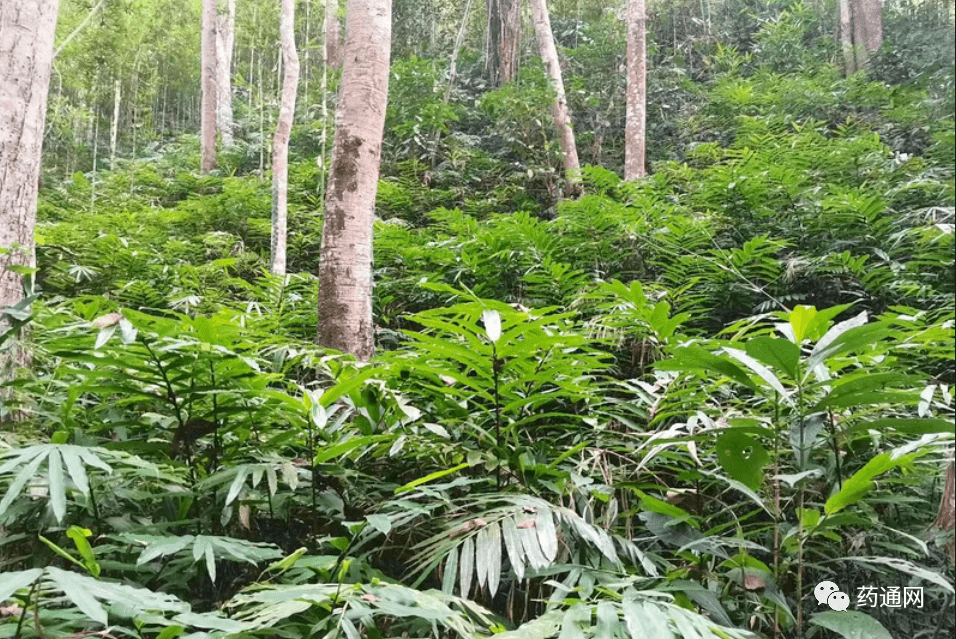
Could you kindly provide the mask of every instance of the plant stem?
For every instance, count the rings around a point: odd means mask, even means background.
[[[501,453],[500,414],[499,379],[499,362],[494,343],[492,343],[492,356],[494,389],[495,429],[496,454],[498,463],[496,470],[496,487],[500,490],[502,486],[501,469]]]

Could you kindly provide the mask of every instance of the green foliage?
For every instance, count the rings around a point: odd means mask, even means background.
[[[176,12],[165,2],[107,3],[59,57],[48,125],[48,177],[40,201],[35,295],[2,313],[11,321],[3,346],[30,334],[32,366],[3,387],[0,441],[0,636],[22,638],[110,633],[118,639],[385,638],[594,637],[951,636],[953,571],[944,552],[953,534],[931,526],[953,440],[953,176],[952,73],[937,7],[886,6],[886,43],[870,70],[844,79],[835,66],[834,14],[793,0],[685,2],[651,8],[648,101],[650,177],[625,183],[617,175],[622,159],[624,31],[610,4],[557,2],[550,7],[581,156],[584,196],[560,202],[561,170],[548,110],[554,95],[540,66],[526,65],[517,81],[489,91],[477,42],[484,17],[473,11],[446,104],[447,58],[396,60],[376,208],[374,317],[379,354],[366,364],[313,345],[325,159],[314,161],[333,118],[321,116],[315,10],[297,19],[303,74],[290,171],[290,276],[265,274],[270,232],[268,165],[277,10],[239,3],[235,84],[238,141],[211,175],[195,174],[198,145],[194,130],[196,8]],[[821,612],[810,591],[825,578],[852,594],[865,585],[925,587],[925,610]],[[408,53],[444,50],[458,32],[460,5],[404,3],[397,45]],[[121,80],[120,159],[104,171],[115,76]],[[87,2],[64,7],[61,40],[86,16]]]

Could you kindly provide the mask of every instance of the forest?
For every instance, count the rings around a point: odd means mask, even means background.
[[[0,639],[942,639],[956,636],[954,506],[956,34],[951,0],[0,0]]]

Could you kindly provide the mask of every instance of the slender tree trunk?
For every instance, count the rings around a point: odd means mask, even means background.
[[[463,12],[462,20],[454,45],[449,66],[449,76],[443,96],[443,103],[447,105],[450,101],[452,91],[457,75],[457,60],[463,43],[469,15],[472,4],[472,0],[467,0]],[[441,133],[439,128],[434,134],[430,156],[430,162],[432,169],[436,165]]]
[[[837,0],[839,16],[839,41],[844,60],[844,70],[846,75],[850,75],[856,71],[856,61],[853,49],[852,18],[850,8],[850,0]]]
[[[13,327],[10,318],[4,311],[22,302],[24,298],[24,288],[18,268],[31,268],[35,266],[34,237],[43,135],[59,0],[4,0],[0,6],[0,335]],[[15,367],[30,364],[25,350],[9,341],[0,352],[0,381],[10,380]]]
[[[627,63],[625,145],[624,179],[629,180],[645,177],[646,171],[646,0],[627,0]]]
[[[342,63],[343,47],[341,31],[337,13],[339,4],[338,0],[325,0],[325,56],[326,64],[332,69],[338,69]]]
[[[288,164],[288,149],[291,130],[293,123],[299,72],[299,62],[295,44],[294,27],[295,0],[282,0],[281,5],[280,28],[284,72],[279,115],[273,145],[272,229],[271,269],[274,274],[283,275],[286,271],[287,216]]]
[[[309,89],[310,78],[312,73],[311,58],[311,10],[312,0],[306,0],[305,8],[306,12],[305,31],[304,38],[305,48],[304,52],[306,72],[303,79],[304,84],[303,89],[304,104],[309,105],[310,94]]]
[[[492,85],[497,86],[511,81],[517,76],[521,21],[519,0],[487,0],[487,28],[488,40],[487,63],[487,72]]]
[[[340,100],[336,116],[336,125],[326,202],[319,271],[318,342],[322,345],[352,354],[363,361],[370,358],[374,352],[372,313],[372,251],[373,213],[379,172],[388,87],[391,28],[391,0],[349,0]]]
[[[566,194],[577,195],[581,190],[580,167],[574,134],[570,124],[570,119],[560,66],[545,0],[530,0],[534,25],[536,30],[540,54],[544,62],[547,72],[553,83],[555,92],[555,100],[551,108],[552,118],[557,130],[562,151],[566,183]]]
[[[234,143],[231,75],[234,45],[234,30],[236,10],[236,0],[225,0],[226,6],[222,7],[221,1],[217,9],[216,54],[216,119],[219,132],[222,138],[223,148],[230,148]]]
[[[115,169],[116,156],[117,150],[120,110],[121,104],[121,81],[117,79],[114,83],[114,107],[111,125],[110,152],[110,170]]]
[[[940,530],[952,532],[956,526],[956,467],[954,467],[954,462],[950,462],[947,470],[943,494],[940,503],[937,517],[935,524]],[[951,560],[956,562],[956,540],[950,540],[946,547]]]
[[[217,140],[216,121],[216,98],[217,94],[216,77],[217,64],[216,43],[217,22],[216,13],[216,0],[202,0],[201,51],[201,86],[202,96],[200,109],[201,147],[201,171],[205,173],[216,168],[216,144]]]

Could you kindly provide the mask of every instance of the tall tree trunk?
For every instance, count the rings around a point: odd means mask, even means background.
[[[110,154],[110,170],[115,169],[116,156],[117,150],[120,110],[121,104],[121,81],[117,79],[114,83],[114,107],[111,125]]]
[[[852,17],[850,7],[850,0],[837,0],[839,17],[839,42],[844,60],[844,70],[846,75],[850,75],[856,71],[856,61],[853,49]]]
[[[380,165],[382,141],[387,100],[391,33],[391,0],[349,0],[341,87],[326,202],[319,271],[318,344],[352,354],[362,360],[370,358],[374,352],[372,313],[372,239],[375,198]]]
[[[338,18],[338,8],[339,4],[338,0],[325,0],[326,4],[325,9],[325,59],[326,63],[330,69],[338,69],[342,63],[342,40],[340,24]]]
[[[561,70],[545,0],[530,0],[533,19],[539,45],[539,51],[555,90],[555,100],[551,107],[552,119],[557,130],[562,151],[566,182],[566,194],[577,195],[581,190],[581,181],[579,160],[573,131],[571,127]]]
[[[487,0],[487,33],[488,37],[487,56],[487,72],[491,85],[498,86],[514,79],[517,74],[521,24],[519,0]]]
[[[870,57],[881,47],[883,39],[881,0],[838,0],[839,26],[839,37],[844,59],[845,73],[849,75],[866,67],[869,63]]]
[[[217,68],[216,39],[217,26],[216,11],[217,5],[216,0],[202,0],[201,49],[201,98],[200,115],[201,171],[205,173],[216,168],[216,144],[217,140],[216,121],[216,72]]]
[[[274,274],[283,275],[286,271],[288,160],[289,139],[293,122],[299,72],[299,62],[295,44],[294,29],[295,0],[281,0],[280,29],[284,72],[279,115],[273,145],[272,225],[271,269]]]
[[[234,144],[231,73],[234,45],[234,33],[236,9],[236,0],[224,0],[226,4],[224,11],[220,1],[217,9],[216,52],[216,114],[217,126],[222,139],[223,148],[229,148]]]
[[[852,0],[852,13],[854,48],[856,56],[856,69],[862,69],[868,65],[870,57],[881,47],[883,38],[882,31],[882,9],[881,0]]]
[[[12,319],[3,311],[24,301],[24,289],[18,268],[31,268],[35,265],[34,236],[42,144],[59,0],[4,0],[0,6],[0,335],[13,327]],[[10,380],[14,367],[29,364],[25,350],[7,343],[0,353],[0,381]]]
[[[624,179],[629,180],[645,177],[646,171],[646,0],[627,0],[627,63],[625,145]]]
[[[944,488],[939,507],[938,514],[935,524],[940,530],[952,533],[956,524],[956,466],[954,466],[954,462],[950,462],[947,471]],[[952,539],[947,544],[946,549],[950,557],[951,562],[956,561],[956,540]]]

